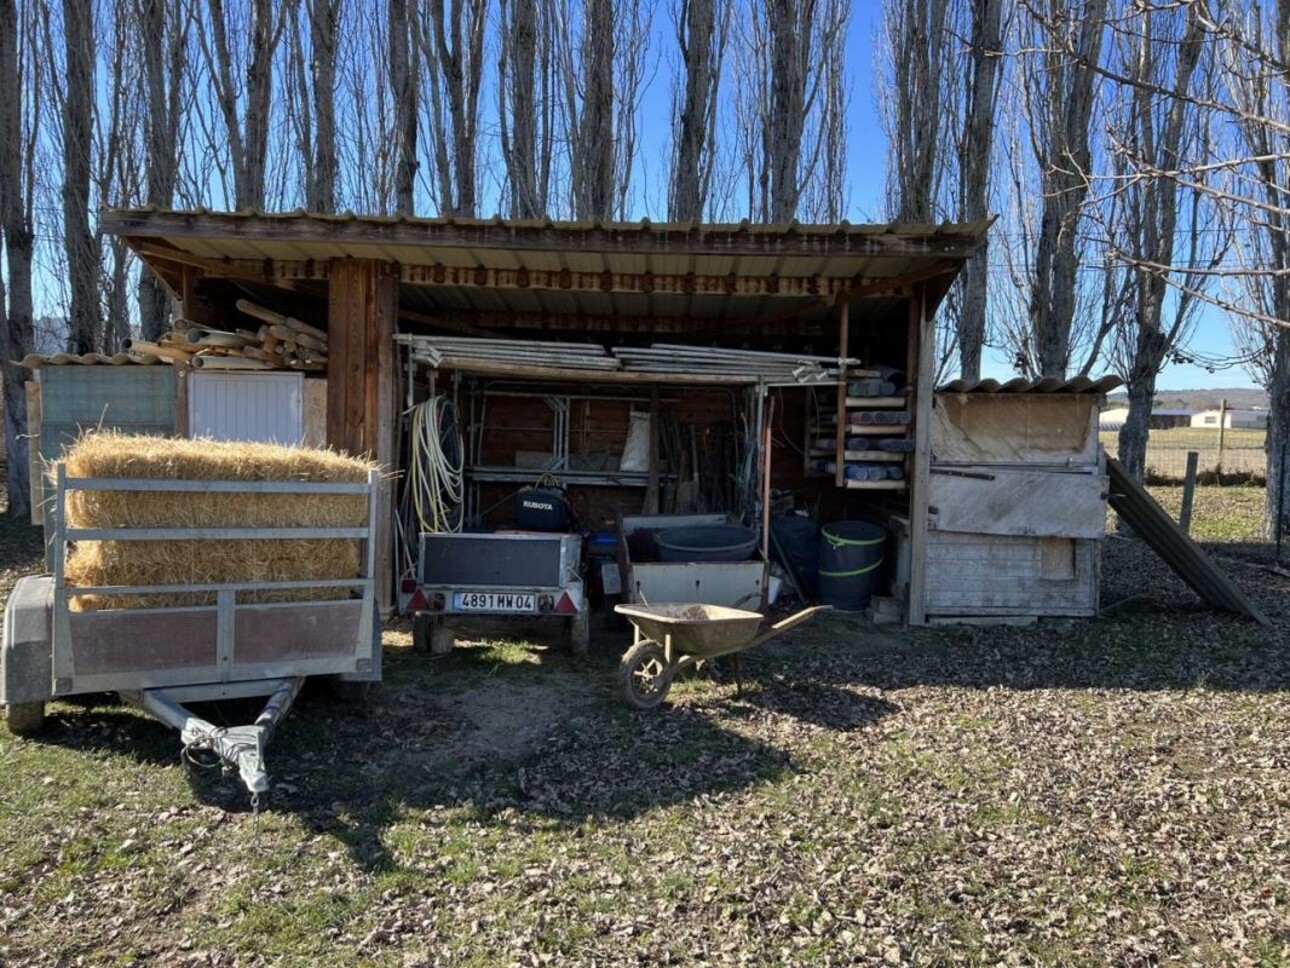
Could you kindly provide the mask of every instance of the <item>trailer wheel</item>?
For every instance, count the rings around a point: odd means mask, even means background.
[[[442,617],[429,613],[415,613],[412,632],[413,640],[413,649],[417,652],[439,654],[450,652],[454,642],[453,632],[446,625]]]
[[[422,653],[430,651],[430,633],[433,621],[433,617],[425,613],[418,612],[413,615],[412,630],[412,641],[413,651]]]
[[[585,655],[589,652],[590,638],[590,610],[585,607],[569,620],[570,626],[570,636],[572,651],[578,655]]]
[[[662,703],[670,689],[671,681],[663,647],[652,640],[642,640],[630,648],[620,662],[619,675],[627,703],[638,709],[651,709]]]
[[[17,736],[29,736],[37,733],[44,727],[45,711],[45,702],[29,702],[9,704],[7,708],[7,724],[10,732]]]

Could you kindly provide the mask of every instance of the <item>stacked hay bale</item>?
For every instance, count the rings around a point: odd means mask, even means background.
[[[356,578],[360,573],[360,542],[346,539],[227,539],[159,541],[81,541],[68,556],[65,580],[71,585],[137,585],[337,579]],[[237,481],[366,482],[373,464],[329,451],[267,444],[127,435],[113,432],[87,433],[65,451],[63,460],[68,478],[122,478]],[[69,492],[65,508],[68,528],[257,527],[362,527],[367,521],[367,499],[358,494],[154,492],[77,490]],[[212,593],[189,592],[140,596],[78,596],[70,605],[75,610],[214,604]],[[255,602],[324,599],[346,594],[343,589],[301,589],[241,593],[239,601]]]

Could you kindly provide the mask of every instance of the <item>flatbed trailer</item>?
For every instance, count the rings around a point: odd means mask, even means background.
[[[114,692],[181,732],[184,752],[209,751],[238,772],[254,798],[269,789],[263,749],[308,676],[330,676],[361,690],[381,677],[380,627],[375,602],[377,473],[360,483],[69,478],[61,462],[54,470],[53,575],[20,578],[6,605],[3,646],[0,650],[0,703],[7,705],[11,731],[31,734],[42,726],[46,701],[92,693]],[[65,578],[68,544],[78,541],[215,541],[228,540],[346,539],[362,542],[361,574],[340,579],[98,586],[72,586]],[[362,494],[366,499],[366,523],[357,527],[228,527],[70,528],[66,522],[66,496],[76,490],[206,493],[212,496],[255,493]],[[187,702],[268,696],[263,712],[251,724],[218,728],[190,712]],[[77,611],[70,607],[74,598],[86,595],[137,596],[201,594],[210,604]],[[310,600],[251,602],[245,596],[275,592],[310,593]]]
[[[589,643],[589,610],[581,568],[583,541],[576,533],[503,531],[472,533],[424,533],[420,536],[419,561],[415,579],[407,579],[400,591],[400,611],[414,615],[414,645],[422,651],[445,652],[452,647],[455,620],[474,617],[515,618],[555,618],[565,620],[574,652],[586,653]]]

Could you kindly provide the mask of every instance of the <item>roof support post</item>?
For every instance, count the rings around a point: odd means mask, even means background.
[[[908,621],[910,625],[926,625],[927,597],[927,573],[929,513],[928,497],[930,472],[930,429],[935,373],[935,318],[927,312],[927,294],[923,285],[919,285],[909,303],[909,339],[912,347],[916,347],[916,358],[914,432],[915,446],[910,497],[910,539],[911,543]]]
[[[377,461],[387,473],[395,468],[397,424],[398,375],[394,339],[398,305],[398,281],[386,263],[369,260],[336,259],[331,262],[328,287],[327,443],[334,448]],[[377,504],[377,605],[386,610],[393,603],[393,485],[387,477],[380,487]]]

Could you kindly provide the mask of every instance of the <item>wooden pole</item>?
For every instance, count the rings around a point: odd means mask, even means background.
[[[655,515],[659,514],[660,442],[660,388],[656,385],[651,387],[649,413],[649,447],[648,480],[644,503],[643,513],[647,515]]]
[[[1227,408],[1226,400],[1224,397],[1220,402],[1218,438],[1217,475],[1221,484],[1225,433],[1226,416]]]
[[[845,486],[845,468],[844,464],[847,426],[846,421],[847,416],[846,403],[848,372],[844,360],[849,357],[849,303],[843,302],[839,308],[839,374],[837,396],[835,438],[835,484],[839,487]]]
[[[1186,468],[1179,522],[1180,528],[1189,535],[1198,463],[1198,451],[1188,451],[1186,458]]]

